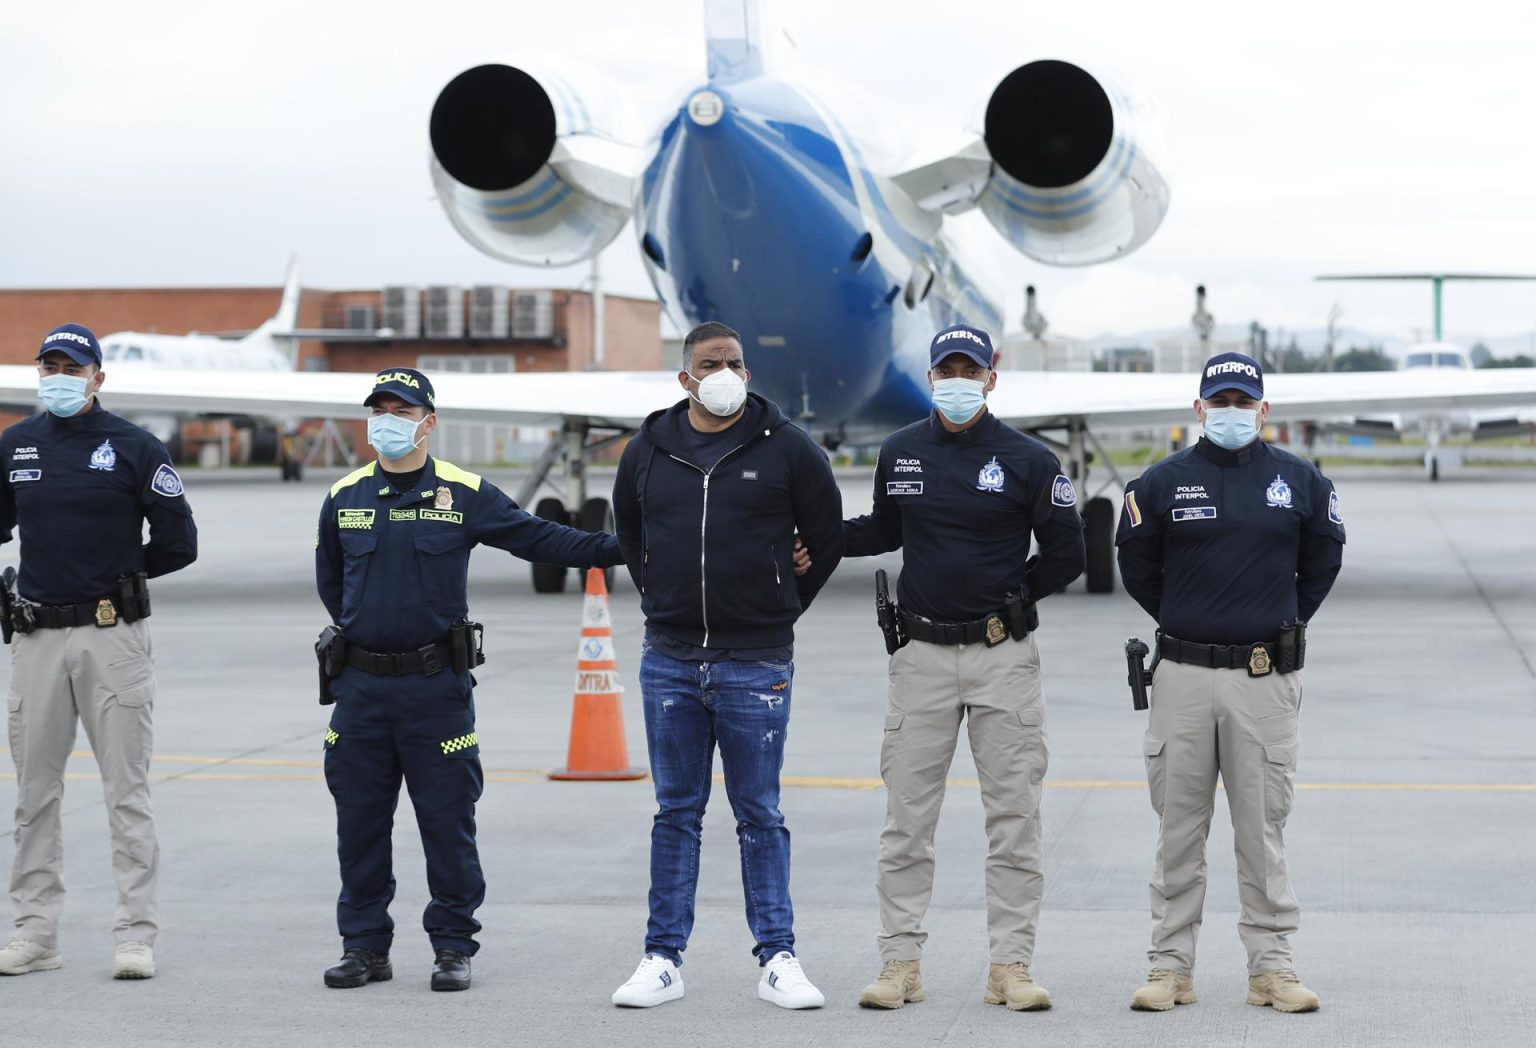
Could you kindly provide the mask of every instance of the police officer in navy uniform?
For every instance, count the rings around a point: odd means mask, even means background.
[[[528,514],[487,479],[429,455],[424,445],[437,422],[432,384],[419,370],[401,367],[380,371],[364,404],[372,408],[367,437],[380,457],[334,484],[320,514],[316,559],[318,592],[341,636],[328,631],[318,652],[332,675],[324,687],[336,704],[325,738],[325,774],[336,805],[342,887],[336,912],[345,955],[324,974],[328,987],[350,988],[389,978],[393,922],[387,912],[396,885],[391,866],[391,830],[402,777],[410,793],[423,843],[431,897],[422,920],[436,954],[431,980],[432,990],[467,990],[484,885],[475,836],[475,807],[483,786],[472,694],[474,635],[467,623],[467,571],[470,549],[482,542],[531,561],[579,567],[616,566],[622,559],[615,537],[563,527]]]
[[[1144,751],[1152,803],[1160,818],[1157,858],[1150,887],[1153,921],[1150,976],[1132,998],[1134,1009],[1160,1011],[1195,1001],[1192,975],[1205,891],[1205,847],[1219,773],[1232,818],[1242,914],[1238,930],[1248,956],[1249,1003],[1288,1012],[1315,1010],[1319,999],[1295,975],[1289,938],[1299,925],[1299,911],[1286,869],[1283,831],[1293,798],[1305,630],[1339,573],[1345,536],[1339,501],[1331,483],[1311,464],[1260,439],[1268,409],[1260,364],[1241,354],[1225,352],[1206,362],[1194,410],[1205,431],[1198,443],[1156,464],[1128,485],[1116,543],[1124,586],[1160,627]]]
[[[47,410],[8,428],[0,438],[4,481],[0,486],[0,543],[20,527],[20,571],[15,592],[8,595],[13,650],[8,712],[10,751],[17,770],[16,844],[10,884],[17,934],[0,955],[0,976],[60,968],[58,925],[63,903],[61,810],[65,764],[75,746],[77,720],[83,725],[100,771],[106,802],[117,891],[113,977],[144,980],[156,973],[158,845],[148,786],[155,686],[146,581],[184,568],[197,557],[197,533],[180,480],[162,444],[150,433],[102,407],[96,395],[105,381],[100,346],[89,328],[65,323],[46,336],[39,352],[39,395]]]
[[[880,974],[859,998],[865,1008],[896,1008],[923,997],[919,958],[928,933],[921,926],[932,894],[934,863],[932,843],[960,725],[966,721],[981,786],[988,840],[986,891],[991,961],[983,1000],[1015,1010],[1047,1009],[1051,998],[1029,972],[1043,887],[1040,800],[1048,749],[1034,604],[1066,586],[1085,569],[1085,548],[1074,488],[1049,448],[991,415],[984,400],[998,380],[988,333],[960,324],[939,332],[931,342],[929,379],[935,411],[892,435],[882,445],[876,470],[873,513],[844,523],[846,556],[868,556],[903,549],[897,597],[900,622],[908,641],[890,659],[890,687],[881,761],[887,792],[887,821],[880,839],[877,885],[881,913]],[[1039,558],[1029,558],[1031,532],[1039,544]]]

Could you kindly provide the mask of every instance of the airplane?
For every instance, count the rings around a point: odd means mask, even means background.
[[[1056,59],[1027,61],[1003,77],[986,96],[981,123],[952,140],[913,154],[896,143],[880,113],[809,70],[776,63],[757,0],[705,0],[707,74],[666,114],[651,137],[639,142],[623,133],[624,96],[592,71],[550,62],[475,66],[452,79],[438,95],[429,120],[430,176],[449,221],[470,244],[493,257],[523,264],[564,265],[595,257],[630,221],[655,291],[681,331],[716,318],[741,331],[756,389],[829,446],[877,439],[930,411],[926,349],[934,331],[961,321],[1002,334],[1000,297],[973,231],[945,219],[975,209],[1018,253],[1043,264],[1076,266],[1122,258],[1152,237],[1169,205],[1169,189],[1137,133],[1138,110],[1127,95],[1078,64]],[[674,373],[602,372],[434,376],[439,405],[456,419],[548,428],[556,432],[514,497],[527,506],[557,465],[564,465],[563,497],[543,497],[533,507],[540,516],[593,529],[612,520],[607,500],[589,496],[585,461],[682,396]],[[1120,479],[1089,427],[1189,425],[1194,397],[1188,374],[1005,372],[988,400],[995,415],[1052,441],[1084,499],[1090,593],[1113,590],[1116,503],[1102,493]],[[1276,421],[1355,413],[1514,404],[1536,395],[1536,369],[1426,376],[1416,372],[1274,376],[1267,384]],[[110,391],[117,409],[229,411],[276,417],[358,418],[357,375],[252,373],[237,383],[189,370],[113,376]],[[32,368],[0,369],[0,393],[36,390]],[[567,569],[535,564],[533,587],[543,593],[565,588]],[[1093,451],[1109,476],[1096,491],[1087,487]]]

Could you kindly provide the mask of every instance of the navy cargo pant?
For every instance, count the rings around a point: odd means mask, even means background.
[[[425,855],[431,900],[422,919],[434,949],[453,949],[472,955],[478,948],[472,937],[482,928],[473,915],[484,899],[485,886],[476,843],[475,807],[483,788],[470,675],[445,670],[434,675],[374,676],[350,667],[331,683],[336,702],[325,740],[325,775],[336,805],[341,883],[336,916],[345,948],[360,948],[387,955],[393,939],[393,922],[387,911],[395,892],[391,837],[402,778],[414,807]]]

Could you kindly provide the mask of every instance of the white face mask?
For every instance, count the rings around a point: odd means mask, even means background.
[[[697,396],[690,391],[689,395],[716,416],[728,417],[739,411],[746,399],[746,382],[732,369],[727,367],[702,379],[687,371],[687,375],[699,382]]]

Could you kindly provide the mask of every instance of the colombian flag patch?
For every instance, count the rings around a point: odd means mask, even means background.
[[[1129,490],[1125,495],[1125,511],[1132,527],[1139,526],[1142,522],[1142,516],[1136,501],[1135,492]]]

